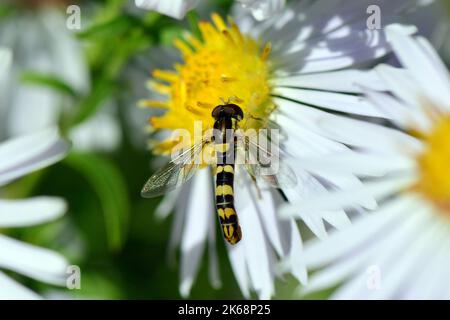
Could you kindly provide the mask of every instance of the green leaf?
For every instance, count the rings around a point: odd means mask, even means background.
[[[83,122],[89,118],[97,112],[99,108],[106,99],[112,94],[113,88],[113,84],[111,81],[103,79],[97,79],[94,83],[90,93],[86,96],[82,98],[76,110],[76,113],[73,118],[70,119],[68,125],[62,124],[65,129],[73,127]]]
[[[185,29],[179,26],[168,26],[161,31],[160,34],[161,39],[160,40],[162,45],[172,46],[173,43],[175,39],[182,38],[182,35]]]
[[[105,22],[100,23],[96,24],[85,30],[77,33],[77,37],[81,39],[100,39],[111,38],[115,37],[119,34],[122,34],[128,30],[133,26],[137,24],[137,21],[129,16],[121,15]]]
[[[104,215],[104,219],[108,244],[110,249],[116,251],[122,247],[125,237],[126,232],[130,206],[126,184],[120,172],[112,162],[101,156],[89,153],[85,153],[73,152],[63,161],[69,166],[83,175],[88,182],[92,187],[98,197]]]
[[[112,275],[101,270],[93,270],[89,268],[86,272],[83,267],[82,274],[82,282],[80,290],[71,290],[69,294],[72,294],[74,298],[79,299],[124,299],[123,294],[120,287],[120,279],[118,276]]]
[[[150,28],[156,25],[162,18],[162,17],[159,13],[151,11],[150,10],[142,19],[142,24],[147,27]]]
[[[29,71],[31,72],[26,72],[22,73],[20,81],[25,84],[30,84],[49,88],[57,91],[72,97],[75,98],[79,95],[67,82],[55,75],[39,73]]]
[[[2,4],[1,6],[0,4],[0,20],[4,19],[5,18],[9,18],[15,11],[15,10],[12,6],[8,5],[6,5]]]
[[[188,20],[191,32],[196,38],[201,39],[201,33],[198,25],[199,23],[199,17],[198,13],[194,10],[191,11],[187,13],[187,20]]]

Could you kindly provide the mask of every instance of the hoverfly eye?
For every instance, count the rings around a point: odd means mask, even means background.
[[[239,108],[238,115],[238,119],[241,120],[245,117],[244,116],[242,109]]]
[[[216,106],[213,110],[211,114],[214,119],[217,119],[221,115],[223,107],[222,105],[217,105],[219,106]]]

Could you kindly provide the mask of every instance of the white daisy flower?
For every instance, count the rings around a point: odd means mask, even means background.
[[[15,179],[59,161],[66,153],[69,145],[59,137],[56,130],[46,130],[38,133],[25,135],[0,144],[0,187]],[[55,285],[64,285],[68,263],[65,258],[54,252],[21,242],[0,234],[0,268],[13,271],[40,281]],[[67,208],[65,201],[59,198],[51,197],[36,197],[24,200],[14,200],[0,199],[0,229],[32,226],[55,220],[63,215]],[[27,288],[18,283],[0,271],[0,299],[32,299],[40,297]]]
[[[298,210],[333,210],[356,207],[362,198],[373,197],[378,201],[378,207],[370,214],[356,217],[352,227],[336,232],[322,242],[314,241],[308,244],[302,257],[307,266],[312,269],[323,268],[312,275],[309,285],[302,291],[305,293],[342,284],[331,297],[337,299],[450,299],[450,259],[450,176],[448,168],[450,161],[450,74],[428,41],[421,37],[409,36],[411,29],[397,25],[386,27],[386,33],[398,58],[406,69],[398,69],[385,65],[378,66],[375,70],[390,92],[376,92],[366,88],[366,95],[372,107],[386,114],[392,120],[393,126],[404,131],[337,116],[324,116],[317,120],[331,139],[349,145],[352,151],[337,153],[328,159],[304,159],[298,165],[308,169],[323,170],[337,174],[356,174],[365,180],[363,186],[341,190],[327,196],[314,198],[285,209],[285,214],[294,213]]]
[[[68,152],[68,144],[60,138],[56,130],[51,129],[9,140],[0,144],[0,187],[15,179],[59,161]],[[68,263],[63,257],[54,252],[21,242],[0,234],[0,269],[13,271],[40,281],[56,285],[63,285],[65,281],[65,274]],[[0,199],[0,229],[31,226],[40,224],[57,219],[66,212],[66,203],[61,198],[47,197],[35,197],[24,200],[16,200]],[[9,277],[4,273],[0,271],[0,299],[37,299],[38,295]],[[0,77],[3,82],[6,74],[6,68],[11,58],[11,52],[4,50],[0,50]]]
[[[148,10],[153,10],[165,15],[178,19],[183,19],[187,12],[193,9],[203,1],[197,0],[169,0],[171,1],[163,0],[135,0],[136,6]],[[250,9],[256,20],[264,20],[271,16],[280,12],[283,8],[285,4],[285,0],[238,0],[242,7]]]
[[[67,4],[63,1],[34,1],[28,0],[22,2],[20,7],[9,16],[2,19],[0,23],[0,45],[11,48],[16,58],[12,70],[11,80],[0,104],[0,138],[6,138],[37,131],[52,126],[56,126],[62,114],[70,109],[74,104],[68,97],[53,90],[29,84],[18,86],[24,73],[29,72],[53,76],[65,82],[78,93],[82,95],[88,93],[90,86],[89,73],[82,46],[74,37],[74,31],[68,29],[66,25],[67,16],[60,6],[64,9]],[[110,104],[101,107],[99,113],[93,116],[88,122],[79,124],[68,133],[73,141],[75,147],[83,150],[110,151],[114,149],[120,144],[121,138],[120,125],[114,114],[114,105]],[[87,141],[86,136],[95,137]]]
[[[340,5],[328,1],[302,2],[288,9],[284,13],[261,24],[245,25],[250,33],[241,32],[239,25],[231,19],[226,24],[219,15],[212,15],[213,23],[199,22],[202,40],[187,33],[184,40],[176,40],[175,45],[182,53],[183,61],[175,65],[175,71],[154,70],[150,86],[157,92],[167,96],[168,100],[146,100],[141,102],[141,106],[166,110],[163,115],[151,118],[151,128],[170,135],[173,130],[184,129],[193,134],[194,121],[202,121],[205,131],[213,125],[212,110],[224,100],[231,99],[242,109],[244,116],[243,129],[259,129],[252,119],[259,119],[281,129],[285,137],[282,143],[284,161],[295,169],[296,187],[282,190],[290,202],[304,199],[316,192],[326,192],[324,185],[361,187],[361,182],[352,174],[342,176],[302,170],[296,164],[299,158],[309,155],[325,156],[333,152],[349,150],[346,145],[323,136],[316,120],[331,111],[373,117],[390,118],[365,99],[349,93],[361,93],[361,89],[353,84],[358,81],[375,90],[386,89],[372,72],[357,70],[341,70],[356,65],[363,65],[388,53],[390,49],[381,30],[366,30],[367,6],[375,2],[384,8],[384,21],[389,21],[412,1],[371,1],[340,1]],[[248,298],[255,291],[259,298],[270,298],[274,293],[274,278],[290,271],[302,284],[307,282],[305,265],[300,257],[302,242],[294,217],[282,221],[276,214],[278,202],[283,201],[278,194],[262,186],[260,193],[242,168],[237,166],[234,194],[242,231],[242,241],[233,246],[227,245],[231,264],[242,293]],[[166,196],[157,212],[159,216],[166,217],[175,207],[174,227],[170,245],[171,250],[181,247],[181,295],[187,296],[195,279],[206,247],[208,248],[210,278],[214,286],[220,285],[216,247],[216,229],[212,175],[207,168],[199,171],[187,187]],[[297,210],[295,218],[301,219],[320,239],[326,236],[325,221],[337,228],[345,227],[350,223],[344,210]],[[178,141],[168,138],[153,144],[155,154],[169,154]],[[374,208],[376,204],[372,197],[360,197],[359,205],[366,208]]]

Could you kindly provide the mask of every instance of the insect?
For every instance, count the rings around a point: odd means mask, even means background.
[[[214,121],[214,134],[208,135],[177,156],[164,167],[151,176],[145,185],[141,193],[143,197],[153,197],[161,195],[180,186],[191,178],[200,166],[201,161],[196,161],[202,154],[206,147],[212,146],[215,153],[215,199],[217,212],[225,240],[232,245],[238,243],[243,236],[234,204],[234,180],[236,156],[242,150],[245,157],[242,161],[255,184],[258,178],[262,178],[271,186],[276,188],[282,193],[281,188],[290,187],[296,184],[295,175],[290,168],[279,163],[277,173],[271,172],[270,167],[273,154],[267,145],[263,146],[249,136],[239,132],[239,125],[244,117],[242,109],[236,104],[225,103],[214,108],[212,114]]]

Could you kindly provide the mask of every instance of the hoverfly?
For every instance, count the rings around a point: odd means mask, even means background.
[[[244,151],[244,157],[242,161],[255,184],[259,177],[263,178],[270,186],[277,188],[282,194],[281,188],[290,187],[296,184],[295,174],[289,167],[285,166],[277,159],[278,163],[277,172],[273,172],[270,166],[274,157],[272,151],[267,146],[263,146],[249,136],[239,132],[239,123],[243,120],[244,116],[242,109],[236,104],[225,103],[216,107],[212,112],[215,134],[207,135],[177,156],[164,167],[151,176],[143,188],[141,193],[143,197],[153,197],[161,195],[180,186],[191,178],[200,166],[199,161],[195,161],[208,146],[212,146],[215,153],[215,196],[216,208],[225,240],[233,245],[241,240],[242,234],[234,204],[234,182],[235,164],[237,151]]]

